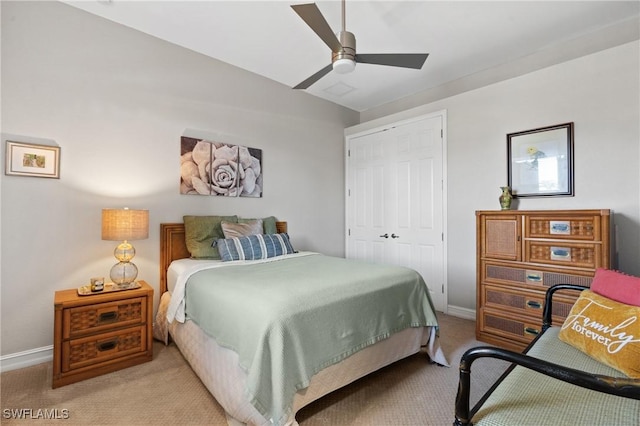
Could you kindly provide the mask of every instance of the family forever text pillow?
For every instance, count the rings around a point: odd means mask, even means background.
[[[225,239],[218,239],[217,246],[223,261],[240,260],[249,260],[264,259],[294,253],[291,243],[287,234],[283,233],[279,234],[261,234]]]
[[[632,378],[640,378],[640,323],[639,319],[640,307],[621,303],[602,296],[590,290],[584,290],[572,308],[563,325],[559,335],[561,340],[579,349],[593,358],[620,371]]]

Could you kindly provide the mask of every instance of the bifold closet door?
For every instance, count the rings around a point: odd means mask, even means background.
[[[381,263],[387,263],[410,267],[420,272],[428,286],[436,308],[442,310],[445,302],[443,295],[443,257],[442,118],[438,116],[414,121],[373,133],[348,139],[347,183],[347,257]]]

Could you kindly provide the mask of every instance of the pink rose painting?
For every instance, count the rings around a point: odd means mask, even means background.
[[[180,194],[187,194],[238,197],[262,197],[262,150],[248,147],[185,137],[181,137],[181,167]]]

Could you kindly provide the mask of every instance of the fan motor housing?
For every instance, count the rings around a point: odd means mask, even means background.
[[[342,46],[341,50],[337,52],[332,52],[332,62],[341,59],[347,59],[355,61],[356,49],[356,40],[354,34],[350,32],[346,31],[340,31],[337,35],[338,40]]]

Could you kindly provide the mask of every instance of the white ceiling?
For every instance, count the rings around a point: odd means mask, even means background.
[[[519,73],[527,72],[522,67],[540,67],[535,58],[546,52],[546,66],[595,50],[638,39],[640,8],[640,1],[381,1],[347,0],[346,5],[346,29],[356,35],[358,53],[430,53],[421,71],[360,63],[352,74],[342,75],[331,72],[305,91],[311,94],[358,111],[363,111],[412,94],[444,86],[476,74],[499,70],[510,64],[519,63]],[[64,2],[89,12],[293,87],[331,62],[330,50],[293,10],[289,5],[312,2],[303,1],[164,1],[91,0]],[[341,29],[341,5],[339,1],[316,1],[328,24],[337,32]]]

